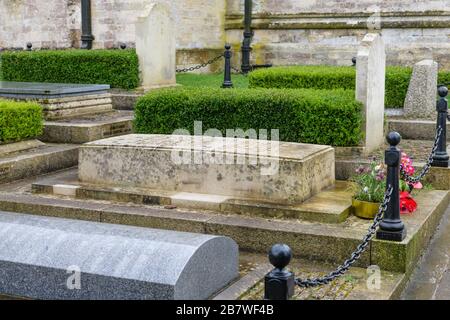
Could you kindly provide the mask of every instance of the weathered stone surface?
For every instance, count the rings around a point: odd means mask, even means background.
[[[3,248],[0,252],[0,292],[10,295],[40,299],[207,299],[238,276],[238,245],[230,238],[97,223],[26,215],[1,212],[0,217],[1,234]],[[79,283],[70,276],[76,276],[75,272],[79,272]]]
[[[132,124],[133,116],[132,112],[124,111],[116,111],[103,114],[80,116],[72,118],[54,120],[45,122],[43,135],[39,138],[43,141],[57,143],[84,143],[105,138],[131,133],[133,129]]]
[[[34,139],[32,140],[28,140],[11,143],[4,144],[0,144],[0,155],[2,155],[10,153],[18,152],[31,149],[45,145],[44,144],[44,143],[38,140]]]
[[[79,199],[90,199],[128,203],[132,203],[140,205],[165,206],[169,205],[184,208],[202,210],[210,210],[215,213],[232,214],[240,214],[255,217],[293,219],[300,219],[305,221],[329,223],[342,223],[349,217],[351,206],[351,197],[350,184],[342,181],[337,181],[335,186],[319,193],[301,204],[294,205],[278,204],[246,199],[237,199],[224,196],[179,192],[164,192],[139,188],[109,187],[78,182],[76,168],[56,177],[43,177],[32,184],[32,193],[68,196]]]
[[[429,60],[423,60],[415,64],[404,106],[404,113],[405,117],[416,119],[430,119],[435,120],[437,116],[436,107],[436,103],[438,75],[438,65],[435,61],[427,59]]]
[[[366,35],[361,43],[357,56],[356,99],[360,101],[364,104],[364,111],[363,132],[365,133],[364,140],[364,144],[367,153],[379,147],[384,141],[384,114],[385,80],[385,74],[386,56],[384,42],[380,34],[370,33]]]
[[[35,148],[4,154],[0,154],[0,183],[4,183],[32,176],[46,173],[71,167],[76,166],[78,162],[78,145],[57,145],[48,144],[44,145],[41,145]]]
[[[80,151],[79,177],[81,182],[120,187],[137,187],[167,191],[185,192],[255,199],[261,199],[269,202],[300,203],[328,187],[334,185],[334,150],[328,146],[276,142],[279,148],[270,149],[271,142],[260,140],[251,140],[215,137],[162,135],[129,135],[97,141],[84,145]],[[234,148],[245,147],[241,150]]]
[[[423,120],[419,119],[415,120],[405,119],[388,119],[388,125],[389,131],[396,131],[400,133],[403,139],[424,140],[434,140],[436,133],[436,120]],[[447,123],[447,131],[450,132],[450,123]],[[450,139],[448,135],[446,140]]]
[[[176,79],[175,75],[176,65],[176,51],[175,26],[170,6],[160,3],[151,3],[148,7],[138,19],[136,25],[136,51],[139,58],[141,85],[145,90],[153,88],[172,86],[176,85]]]

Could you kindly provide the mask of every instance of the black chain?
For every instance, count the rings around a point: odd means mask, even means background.
[[[201,69],[210,65],[221,59],[223,56],[224,58],[224,54],[222,54],[218,56],[212,59],[211,59],[205,63],[204,63],[194,66],[180,69],[176,69],[176,72],[179,73],[183,73],[190,72]]]
[[[237,73],[246,77],[248,76],[248,74],[243,72],[243,71],[238,68],[232,66],[231,68]]]
[[[378,212],[374,219],[373,224],[369,227],[368,232],[364,238],[362,242],[346,261],[334,271],[323,277],[303,280],[298,277],[295,281],[297,285],[303,288],[313,287],[322,285],[327,284],[339,277],[345,274],[354,263],[359,259],[361,255],[366,249],[376,232],[382,220],[388,204],[390,202],[393,191],[393,188],[390,184],[385,194],[383,201],[380,205]]]
[[[439,143],[443,132],[443,129],[440,125],[437,129],[436,133],[435,140],[432,150],[428,159],[420,174],[416,177],[411,176],[404,170],[403,165],[400,165],[400,171],[403,177],[408,183],[413,184],[414,184],[421,181],[424,177],[430,171],[432,163],[434,162],[434,157],[438,148]]]

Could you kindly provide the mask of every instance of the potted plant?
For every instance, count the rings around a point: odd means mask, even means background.
[[[384,197],[386,187],[385,176],[385,166],[374,161],[367,167],[361,166],[356,170],[356,174],[352,180],[354,183],[354,196],[352,200],[353,213],[360,218],[369,219],[373,219],[377,213],[380,205]]]

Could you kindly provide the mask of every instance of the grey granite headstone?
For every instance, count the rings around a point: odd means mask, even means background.
[[[238,246],[231,238],[116,225],[0,212],[0,294],[39,299],[206,299],[229,283],[238,276]]]
[[[423,60],[415,64],[404,106],[404,114],[407,118],[435,120],[437,115],[436,110],[436,102],[438,75],[438,64],[432,60]]]

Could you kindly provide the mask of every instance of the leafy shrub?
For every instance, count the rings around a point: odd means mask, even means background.
[[[249,79],[251,88],[255,88],[259,87],[264,88],[302,88],[323,89],[327,90],[340,88],[354,90],[356,85],[356,71],[355,67],[330,66],[294,66],[290,67],[280,67],[256,70],[250,74]],[[387,67],[386,74],[386,107],[397,108],[403,107],[407,92],[412,72],[412,68],[396,67]]]
[[[177,88],[158,90],[154,91],[139,99],[135,108],[135,120],[134,124],[136,133],[159,134],[171,134],[177,129],[185,129],[193,133],[194,121],[202,121],[203,130],[219,129],[225,137],[227,129],[255,129],[258,133],[258,129],[279,129],[280,139],[282,141],[324,144],[338,146],[353,146],[359,144],[361,137],[362,105],[355,100],[353,92],[341,89],[324,91],[305,89],[297,90],[279,89],[228,89],[202,88]]]
[[[3,76],[3,80],[9,81],[30,82],[77,83],[98,84],[108,84],[115,88],[133,89],[139,86],[139,69],[138,58],[134,50],[44,50],[40,51],[35,51],[5,52],[1,54],[1,65]]]
[[[36,103],[20,102],[16,102],[8,100],[0,100],[0,143],[4,143],[13,142],[36,137],[42,134],[43,126],[42,107]]]

